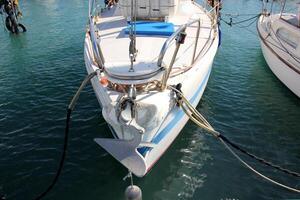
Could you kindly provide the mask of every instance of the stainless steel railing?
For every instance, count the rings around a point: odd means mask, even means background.
[[[162,63],[164,56],[166,52],[170,46],[171,44],[181,32],[184,32],[187,26],[185,25],[184,25],[179,28],[178,28],[176,32],[171,35],[165,42],[166,43],[164,43],[159,55],[157,63],[158,67],[162,67]]]
[[[197,23],[197,30],[195,39],[195,43],[193,53],[191,64],[192,65],[195,61],[198,42],[200,31],[200,18],[199,18],[181,26],[181,27],[177,29],[177,31],[166,40],[160,52],[157,63],[158,67],[163,67],[165,68],[165,72],[162,78],[161,83],[161,88],[163,91],[166,87],[166,85],[170,75],[170,73],[175,62],[176,57],[180,46],[180,44],[176,44],[176,48],[175,49],[169,66],[168,67],[164,66],[162,66],[164,56],[174,40],[182,33],[185,32],[186,28],[190,26],[195,23]],[[194,4],[202,9],[204,8],[205,13],[211,18],[212,24],[211,31],[214,29],[217,30],[218,22],[218,17],[219,11],[218,6],[220,6],[220,2],[219,2],[213,7],[210,6],[210,9],[206,8],[210,5],[207,2],[207,0],[203,0],[204,4],[205,3],[204,7],[193,1]],[[210,32],[208,40],[212,39],[211,38],[211,33],[212,32]],[[205,48],[202,48],[199,53],[200,55],[201,51]]]
[[[89,32],[91,40],[93,54],[96,62],[99,68],[102,69],[104,68],[104,63],[105,61],[98,41],[100,39],[99,36],[96,35],[94,17],[93,19],[93,14],[94,10],[95,0],[89,0]]]
[[[178,28],[176,32],[171,35],[165,42],[160,52],[158,59],[157,64],[159,68],[163,67],[165,68],[165,72],[161,81],[161,88],[163,91],[166,87],[166,84],[173,66],[175,62],[175,60],[181,44],[178,40],[179,40],[180,35],[185,34],[187,34],[185,32],[186,28],[190,26],[195,23],[197,23],[197,30],[195,40],[194,51],[193,49],[192,63],[190,64],[193,64],[195,60],[195,56],[197,47],[200,30],[200,18],[195,20],[194,20],[183,25],[179,28]],[[165,55],[165,54],[171,45],[174,40],[176,40],[176,47],[173,54],[170,64],[168,67],[164,66],[162,66],[163,59]]]
[[[195,62],[198,43],[200,31],[201,24],[199,19],[194,20],[187,23],[178,28],[175,33],[170,36],[165,42],[161,50],[158,58],[157,65],[160,68],[165,68],[165,72],[161,81],[161,87],[163,90],[166,86],[167,81],[170,75],[170,73],[175,62],[180,45],[180,44],[176,45],[171,61],[168,67],[166,66],[162,66],[163,60],[166,53],[174,41],[178,38],[180,34],[185,33],[186,29],[195,23],[197,23],[197,29],[194,48],[191,62],[191,66]],[[104,69],[104,65],[105,61],[100,47],[100,37],[96,32],[95,22],[94,20],[93,13],[95,10],[95,0],[89,0],[89,31],[92,47],[93,54],[96,62],[100,68]],[[193,1],[194,4],[204,10],[212,20],[212,29],[215,29],[217,25],[218,11],[216,8],[219,6],[219,3],[216,4],[215,7],[207,7],[209,6],[206,0],[201,0],[206,4],[202,6],[197,3]],[[198,53],[200,54],[203,49]],[[211,38],[211,33],[210,36]]]
[[[219,13],[219,9],[218,8],[222,6],[221,0],[216,1],[217,0],[213,0],[215,1],[215,4],[213,7],[208,3],[208,0],[198,0],[197,2],[193,1],[194,5],[195,5],[201,9],[205,8],[204,9],[204,12],[210,17],[215,28],[216,24],[217,25]]]

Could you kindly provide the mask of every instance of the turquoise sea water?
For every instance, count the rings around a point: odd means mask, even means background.
[[[0,30],[0,192],[10,199],[32,199],[46,188],[52,180],[57,168],[63,143],[66,107],[86,73],[83,58],[83,43],[87,18],[88,1],[72,0],[24,0],[19,2],[24,16],[22,22],[29,29],[27,33],[16,36]],[[295,171],[300,171],[300,100],[283,85],[270,71],[262,55],[254,24],[248,28],[229,27],[222,22],[222,44],[216,57],[213,70],[206,90],[198,108],[208,119],[215,128],[244,148],[273,162]],[[300,198],[299,194],[293,193],[270,184],[252,173],[231,156],[220,143],[189,121],[173,144],[148,175],[142,179],[134,177],[134,182],[142,188],[144,199],[293,199]],[[46,199],[123,199],[123,192],[130,182],[121,180],[128,173],[123,167],[94,142],[93,138],[109,135],[110,132],[101,115],[98,103],[90,85],[84,91],[73,114],[70,135],[68,155],[62,174],[57,184]],[[225,0],[222,13],[259,13],[262,2],[254,0]],[[249,163],[265,174],[291,186],[300,188],[300,180],[273,170],[243,156]],[[290,1],[288,7],[297,2]]]

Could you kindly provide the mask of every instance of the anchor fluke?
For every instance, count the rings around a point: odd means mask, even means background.
[[[141,177],[145,175],[147,171],[147,168],[145,160],[141,154],[137,151],[137,147],[138,147],[140,142],[140,138],[136,137],[135,138],[135,139],[130,140],[114,139],[100,138],[96,138],[94,139],[97,144],[98,144],[114,157],[116,159],[126,167],[130,171],[136,175],[136,176]]]

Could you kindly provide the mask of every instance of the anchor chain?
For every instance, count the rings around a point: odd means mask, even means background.
[[[296,177],[300,177],[300,174],[284,168],[278,165],[272,163],[251,153],[250,153],[231,141],[226,137],[219,132],[214,129],[210,124],[203,116],[186,98],[178,87],[168,86],[168,88],[175,92],[177,104],[181,107],[187,116],[197,125],[202,128],[206,130],[221,142],[232,155],[245,165],[245,166],[256,174],[274,184],[294,192],[300,193],[300,189],[298,189],[285,185],[266,176],[262,174],[245,162],[241,157],[236,154],[230,146],[244,154],[256,160],[265,165],[276,169],[282,172]]]

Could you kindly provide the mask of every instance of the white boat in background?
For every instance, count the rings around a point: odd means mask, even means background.
[[[265,8],[259,19],[257,25],[258,34],[260,39],[262,51],[266,61],[270,68],[277,77],[294,93],[300,98],[300,6],[298,11],[298,15],[290,13],[284,13],[285,0],[282,3],[281,12],[278,14],[269,14]]]
[[[193,106],[197,106],[206,87],[218,47],[219,40],[218,19],[218,3],[213,7],[205,1],[203,5],[190,0],[121,0],[115,5],[99,11],[97,4],[94,0],[89,1],[89,24],[85,39],[84,52],[86,68],[88,73],[98,71],[98,75],[91,80],[94,91],[102,109],[102,115],[110,127],[114,138],[96,138],[95,141],[121,163],[131,172],[140,177],[144,176],[153,166],[164,153],[180,132],[188,120],[182,109],[177,106],[177,97],[175,93],[169,86],[171,85],[181,90]]]

